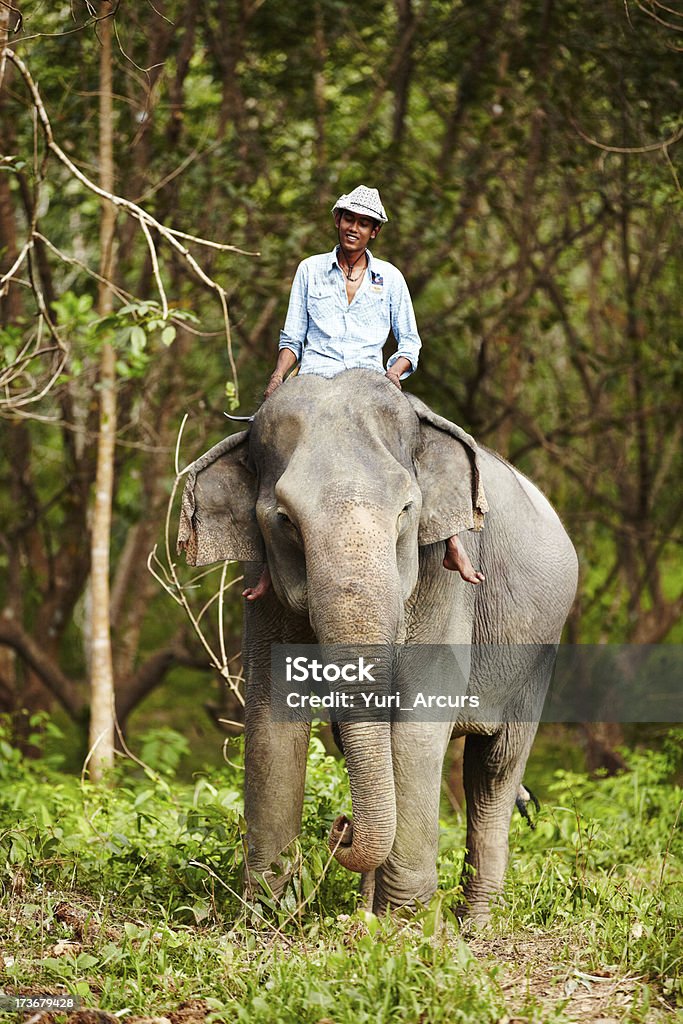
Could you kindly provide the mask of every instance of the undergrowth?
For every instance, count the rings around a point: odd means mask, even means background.
[[[141,748],[147,764],[122,761],[105,788],[61,772],[53,757],[27,761],[11,744],[6,731],[0,734],[0,880],[2,899],[1,974],[5,993],[67,991],[120,1016],[166,1014],[187,1000],[201,1000],[202,1013],[215,1020],[293,1024],[325,1022],[493,1022],[518,1013],[537,1024],[570,1020],[561,989],[552,1005],[528,989],[521,1005],[508,992],[500,963],[473,955],[453,916],[464,849],[464,823],[453,816],[442,821],[439,892],[429,907],[409,918],[379,920],[358,906],[357,880],[328,856],[327,833],[334,816],[350,806],[344,766],[312,739],[302,835],[283,858],[296,871],[281,900],[275,903],[267,889],[252,903],[242,900],[244,825],[241,815],[242,765],[239,757],[221,769],[197,773],[191,786],[174,778],[184,742],[176,733],[150,734]],[[516,935],[562,934],[573,961],[587,977],[621,975],[637,979],[638,993],[623,1020],[651,1021],[654,1009],[683,1005],[683,900],[680,829],[681,790],[670,781],[680,755],[681,735],[674,733],[662,752],[628,753],[629,772],[597,781],[573,772],[557,771],[533,831],[517,817],[511,827],[511,857],[504,896],[487,933],[513,948]],[[42,736],[55,726],[42,722]]]

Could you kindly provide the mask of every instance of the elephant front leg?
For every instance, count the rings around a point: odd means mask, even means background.
[[[272,721],[271,645],[290,642],[294,627],[271,589],[245,609],[245,625],[243,651],[246,681],[245,724],[245,816],[247,828],[246,889],[249,894],[259,889],[256,874],[265,877],[274,893],[279,896],[293,870],[279,860],[280,854],[300,834],[310,723]],[[263,566],[253,564],[245,567],[245,584],[255,585]],[[294,636],[300,642],[309,642],[309,635],[304,632]]]
[[[245,808],[247,853],[246,886],[248,893],[256,888],[254,875],[264,875],[275,895],[279,895],[292,873],[291,867],[278,861],[281,853],[300,833],[303,804],[306,761],[310,730],[310,723],[284,723],[271,721],[269,705],[256,708],[247,707],[245,750]]]
[[[396,800],[396,830],[394,843],[389,857],[375,872],[374,912],[379,914],[391,909],[428,903],[437,888],[437,873],[436,864],[438,851],[441,778],[444,757],[452,726],[447,723],[395,723],[392,727],[392,754]]]
[[[464,758],[464,784],[467,806],[467,852],[463,874],[465,905],[461,910],[476,920],[485,920],[489,914],[491,898],[501,891],[508,860],[509,828],[516,797],[535,732],[535,724],[507,725],[494,736],[469,735],[466,740]]]

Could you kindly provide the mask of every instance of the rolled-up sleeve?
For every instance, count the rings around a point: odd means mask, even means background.
[[[391,367],[400,356],[409,360],[411,364],[411,370],[405,372],[401,375],[401,379],[408,377],[417,367],[422,343],[419,335],[414,311],[408,287],[402,274],[396,270],[396,278],[392,288],[391,297],[391,327],[398,346],[397,351],[388,359],[387,368]]]
[[[307,295],[308,289],[308,269],[304,261],[298,266],[291,289],[288,310],[284,327],[280,334],[279,349],[288,348],[294,353],[300,362],[308,329]]]

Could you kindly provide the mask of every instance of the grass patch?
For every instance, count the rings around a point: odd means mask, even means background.
[[[452,816],[443,821],[439,892],[430,906],[408,920],[378,919],[357,907],[356,878],[329,860],[326,836],[333,816],[349,802],[343,766],[312,741],[303,835],[287,854],[300,867],[278,906],[266,894],[247,905],[240,898],[244,826],[241,816],[241,762],[197,774],[191,785],[173,777],[184,743],[170,735],[149,737],[143,748],[153,767],[122,763],[105,789],[62,772],[53,758],[26,762],[4,736],[0,739],[0,881],[2,888],[1,977],[4,992],[68,992],[123,1019],[184,1013],[186,1018],[282,1024],[368,1022],[497,1022],[507,1018],[542,1023],[614,1018],[635,1023],[670,1018],[683,1003],[683,898],[680,831],[681,790],[670,782],[680,751],[680,734],[659,753],[629,754],[629,773],[595,781],[577,772],[556,772],[534,832],[516,817],[511,827],[511,858],[504,897],[486,933],[461,935],[452,914],[463,855],[464,823]]]

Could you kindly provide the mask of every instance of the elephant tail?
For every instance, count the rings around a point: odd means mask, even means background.
[[[537,814],[540,810],[540,802],[531,790],[523,784],[520,784],[515,802],[516,807],[531,829],[535,829],[536,825],[529,812],[528,804],[532,803]]]

